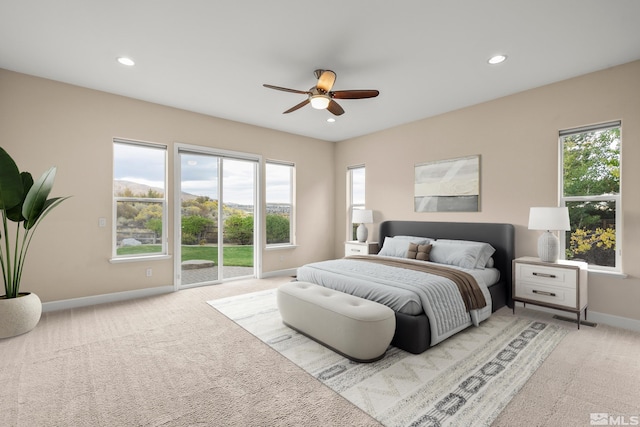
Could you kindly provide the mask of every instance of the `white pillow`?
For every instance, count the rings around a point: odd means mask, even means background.
[[[383,245],[378,255],[385,256],[398,257],[405,258],[408,250],[409,244],[413,242],[408,239],[400,239],[393,237],[386,237],[383,243]]]
[[[480,245],[464,245],[453,243],[444,242],[440,240],[432,241],[432,248],[429,257],[430,261],[443,264],[453,265],[469,269],[474,269],[477,263],[482,249]]]
[[[479,246],[481,250],[476,263],[475,268],[482,269],[486,267],[492,267],[493,265],[489,266],[488,263],[490,259],[495,252],[495,248],[493,248],[490,244],[483,242],[470,241],[462,240],[458,240],[438,239],[439,242],[462,245],[471,246]]]
[[[394,239],[408,240],[412,243],[415,243],[421,245],[425,245],[429,243],[431,241],[436,239],[428,238],[429,237],[409,236],[399,235],[397,236],[393,236]]]

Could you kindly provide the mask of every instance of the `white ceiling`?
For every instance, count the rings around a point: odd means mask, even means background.
[[[640,0],[326,0],[313,2],[306,0],[63,0],[0,0],[0,68],[11,70],[254,125],[335,142],[359,136],[608,67],[640,59]],[[302,95],[266,89],[263,83],[308,91],[315,84],[314,69],[330,69],[338,73],[334,89],[379,89],[380,95],[374,99],[338,101],[346,112],[330,125],[326,120],[332,114],[308,106],[289,114],[281,113],[305,99]],[[496,66],[487,65],[487,59],[498,52],[508,55],[508,61]],[[118,56],[130,56],[137,64],[131,69],[115,62]]]

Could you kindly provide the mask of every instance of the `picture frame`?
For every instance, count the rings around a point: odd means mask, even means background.
[[[414,212],[478,212],[480,197],[480,155],[463,157],[416,164],[415,169],[414,192]]]

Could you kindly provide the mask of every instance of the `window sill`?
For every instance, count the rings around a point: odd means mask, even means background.
[[[615,271],[597,270],[592,269],[588,269],[588,273],[591,274],[606,276],[614,278],[624,279],[628,277],[628,275],[627,274]]]
[[[298,245],[292,244],[284,244],[280,245],[268,245],[265,247],[265,251],[283,250],[290,249],[294,249],[298,247]]]
[[[149,261],[155,261],[171,259],[173,256],[166,254],[162,255],[155,255],[137,256],[127,257],[109,258],[109,262],[113,264],[124,263],[134,262]]]

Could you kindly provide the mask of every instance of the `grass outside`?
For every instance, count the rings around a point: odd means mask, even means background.
[[[232,266],[253,267],[253,246],[249,245],[247,246],[225,246],[223,249],[223,261],[225,266]],[[195,259],[204,260],[218,261],[218,246],[183,246],[181,248],[181,262]],[[159,253],[161,250],[161,245],[140,245],[138,246],[130,246],[118,248],[117,255],[131,255]]]

